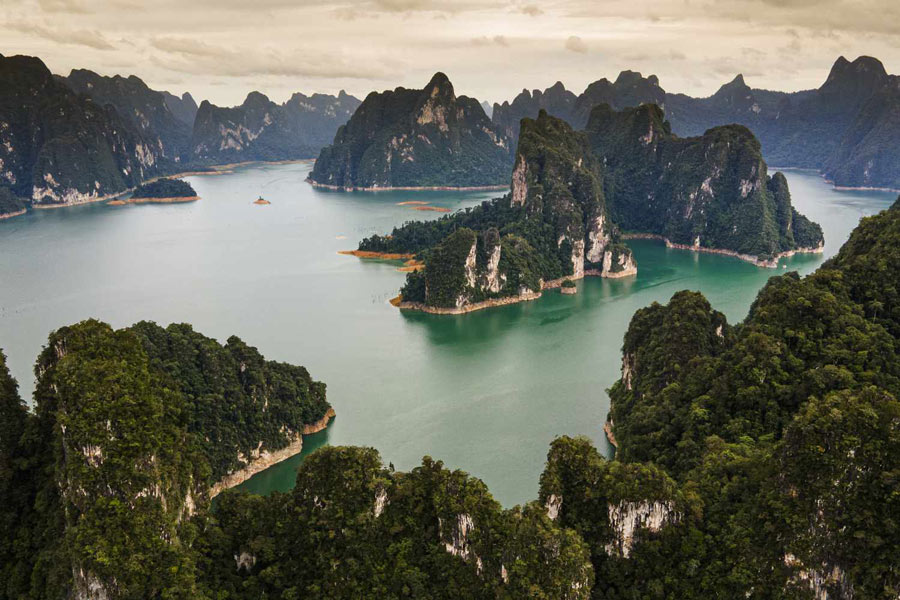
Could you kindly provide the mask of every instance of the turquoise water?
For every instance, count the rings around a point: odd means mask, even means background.
[[[335,193],[315,190],[303,182],[310,165],[251,166],[227,175],[189,178],[203,200],[190,204],[111,207],[98,205],[39,211],[0,223],[0,343],[26,396],[34,388],[31,367],[51,329],[94,316],[120,328],[141,319],[191,322],[197,330],[222,340],[235,333],[270,358],[305,365],[316,378],[326,382],[337,417],[327,431],[306,438],[304,453],[325,443],[373,446],[398,469],[414,468],[426,454],[483,479],[499,501],[508,506],[535,497],[548,446],[555,435],[584,434],[608,451],[601,427],[608,409],[607,387],[619,376],[621,339],[635,310],[654,301],[665,302],[679,289],[701,290],[733,322],[743,317],[758,290],[777,271],[758,268],[733,258],[668,249],[654,241],[631,241],[640,271],[635,279],[582,281],[575,297],[548,291],[541,300],[453,317],[402,312],[387,304],[405,279],[395,264],[338,255],[336,251],[355,248],[358,239],[411,219],[436,218],[439,214],[411,210],[396,203],[417,199],[453,209],[476,204],[497,194],[436,192]],[[813,173],[793,171],[787,173],[796,207],[825,228],[826,257],[836,251],[862,216],[889,207],[896,193],[834,191]],[[255,492],[291,488],[302,454],[258,475],[242,486]],[[804,274],[819,266],[824,256],[800,256],[782,262]],[[260,194],[273,203],[269,207],[251,204]]]

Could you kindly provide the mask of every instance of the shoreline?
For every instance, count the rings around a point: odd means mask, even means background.
[[[778,267],[778,261],[782,258],[787,258],[799,254],[820,254],[824,252],[824,243],[814,248],[806,247],[789,250],[777,254],[770,260],[761,260],[757,256],[742,254],[732,250],[702,247],[684,244],[677,244],[672,242],[664,236],[659,234],[639,233],[622,234],[621,238],[627,240],[636,239],[646,239],[657,240],[665,242],[667,248],[735,257],[758,267],[774,269]]]
[[[368,192],[393,191],[454,191],[458,192],[481,191],[490,191],[507,189],[509,186],[505,184],[488,185],[478,186],[394,186],[382,187],[378,186],[370,187],[346,186],[339,186],[317,182],[307,177],[305,181],[314,187],[338,191],[353,192],[357,191]]]
[[[9,219],[26,214],[27,210],[23,208],[22,210],[10,213],[0,214],[0,220],[4,220]]]
[[[132,204],[160,204],[185,203],[200,200],[200,196],[191,196],[187,197],[171,197],[149,198],[131,198],[123,200],[110,200],[107,204],[111,206],[122,206]]]
[[[337,252],[338,254],[352,256],[363,259],[394,260],[410,260],[414,259],[416,255],[411,253],[390,253],[359,250],[344,250]]]
[[[603,427],[603,430],[609,442],[614,448],[618,449],[618,444],[615,438],[614,434],[612,430],[612,424],[609,420],[605,420]]]
[[[187,171],[153,177],[142,181],[140,185],[148,184],[165,179],[174,179],[191,176],[215,176],[233,173],[232,169],[243,166],[258,165],[302,164],[315,161],[315,159],[294,159],[281,161],[250,161],[217,165],[211,165],[207,171]],[[78,206],[100,202],[116,200],[127,194],[134,192],[137,186],[117,192],[73,203],[59,203],[41,204],[32,202],[32,208],[43,210]],[[24,213],[18,213],[12,216],[17,216]]]
[[[298,454],[302,451],[302,439],[304,435],[308,435],[322,431],[328,426],[330,419],[334,417],[335,413],[333,408],[329,408],[325,415],[317,422],[305,425],[299,433],[295,433],[288,445],[272,452],[263,451],[257,459],[253,460],[243,468],[225,476],[210,487],[209,492],[211,499],[226,490],[237,486],[259,473],[289,458]]]
[[[552,280],[545,281],[541,280],[541,291],[535,291],[529,290],[523,294],[498,298],[493,298],[460,307],[433,307],[420,302],[408,302],[403,300],[401,294],[390,300],[390,304],[402,310],[415,310],[430,314],[441,315],[459,315],[485,309],[536,300],[542,297],[544,290],[560,288],[566,280],[576,281],[588,277],[612,278],[617,279],[637,274],[637,268],[605,276],[596,270],[587,270],[580,276],[571,275]]]
[[[814,173],[820,177],[835,190],[842,191],[880,191],[896,193],[900,193],[900,188],[875,186],[848,186],[835,184],[834,180],[830,179],[826,173],[816,168],[808,167],[774,166],[768,165],[769,171],[780,171],[787,170],[800,171]]]

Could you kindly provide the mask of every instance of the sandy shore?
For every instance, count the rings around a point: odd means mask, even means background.
[[[26,214],[27,210],[26,209],[22,209],[22,210],[10,213],[0,214],[0,220],[3,220],[8,219]]]
[[[743,254],[730,250],[700,247],[686,244],[677,244],[673,243],[667,238],[661,235],[655,234],[633,233],[621,235],[623,239],[650,239],[663,241],[668,248],[723,255],[738,258],[759,267],[772,268],[777,268],[778,264],[778,260],[792,256],[799,253],[820,253],[824,252],[824,244],[814,248],[800,248],[779,253],[770,260],[761,260],[756,256]]]
[[[415,258],[415,254],[407,253],[386,253],[370,251],[356,250],[346,250],[344,251],[338,251],[338,254],[354,256],[367,259],[394,260],[409,260]]]
[[[445,212],[451,212],[451,209],[443,207],[432,206],[424,205],[413,206],[413,210],[422,211]]]
[[[604,424],[603,429],[610,444],[617,448],[618,448],[618,445],[612,430],[612,425],[608,420]]]
[[[258,473],[301,452],[302,448],[302,436],[316,433],[325,429],[330,421],[335,415],[333,408],[329,408],[325,415],[318,421],[312,424],[305,425],[302,431],[294,435],[290,443],[285,447],[273,452],[264,451],[260,453],[259,458],[251,461],[247,466],[224,477],[210,488],[210,498],[214,497],[223,491],[239,485]]]

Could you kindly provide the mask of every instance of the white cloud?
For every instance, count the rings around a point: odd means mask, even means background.
[[[581,37],[574,35],[568,37],[566,41],[564,46],[566,50],[573,52],[580,53],[585,53],[588,51],[588,47]]]

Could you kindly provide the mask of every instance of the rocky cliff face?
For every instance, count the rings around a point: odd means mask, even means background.
[[[339,129],[331,146],[323,149],[310,176],[312,183],[344,189],[406,187],[470,187],[503,184],[507,178],[511,155],[510,140],[492,124],[476,99],[456,95],[452,85],[444,74],[438,72],[423,90],[401,88],[369,95],[346,125]]]
[[[309,96],[296,93],[285,104],[278,105],[259,92],[251,92],[240,106],[227,108],[218,107],[205,100],[197,111],[190,144],[192,160],[199,163],[221,163],[288,160],[314,158],[322,147],[330,141],[336,131],[350,116],[359,105],[359,100],[342,92],[337,97],[320,94]]]
[[[582,133],[576,132],[564,122],[541,111],[537,119],[523,121],[512,181],[511,204],[522,207],[525,213],[552,226],[558,251],[567,256],[571,266],[562,273],[577,279],[590,272],[606,276],[634,263],[629,250],[618,242],[618,232],[608,213],[602,180],[602,170]]]
[[[114,108],[99,105],[88,97],[80,96],[55,79],[39,59],[24,56],[0,57],[0,186],[10,189],[17,196],[31,200],[35,204],[75,204],[95,200],[121,192],[165,170],[167,159],[155,139],[145,137],[130,126]]]
[[[759,143],[750,131],[740,125],[714,128],[698,138],[679,138],[672,134],[660,108],[652,104],[617,112],[602,104],[594,109],[586,131],[596,157],[605,167],[605,181],[613,220],[627,231],[660,235],[675,245],[691,248],[724,250],[758,261],[768,261],[783,253],[799,250],[818,250],[823,242],[821,230],[792,208],[786,179],[779,174],[769,178]]]
[[[636,268],[630,250],[618,240],[618,231],[607,214],[600,167],[593,156],[583,134],[575,132],[568,124],[541,111],[537,120],[524,119],[508,195],[473,213],[449,218],[446,224],[458,220],[461,226],[426,254],[424,273],[411,276],[423,279],[422,295],[416,298],[408,289],[403,297],[408,302],[418,302],[433,308],[462,310],[520,299],[533,299],[546,287],[558,287],[564,279],[578,279],[588,275],[615,277],[635,274]],[[485,227],[480,234],[469,228],[480,226]],[[480,211],[499,213],[483,217]]]
[[[88,96],[97,104],[101,106],[111,105],[121,117],[129,123],[132,128],[153,144],[164,158],[176,163],[187,161],[192,124],[187,124],[170,109],[170,102],[163,93],[150,89],[142,80],[135,76],[124,77],[117,75],[113,77],[105,77],[88,70],[80,69],[71,71],[70,76],[60,79],[77,93]]]

